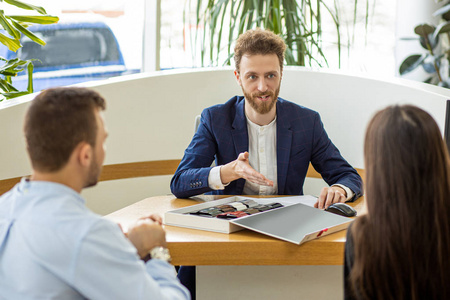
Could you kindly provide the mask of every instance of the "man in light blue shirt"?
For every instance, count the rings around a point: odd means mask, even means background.
[[[105,108],[105,100],[94,91],[82,88],[59,88],[44,91],[34,99],[27,113],[24,128],[28,151],[33,169],[32,177],[23,180],[0,198],[0,299],[190,299],[189,292],[179,283],[173,267],[169,263],[170,259],[160,217],[153,215],[140,221],[130,229],[126,237],[117,225],[88,210],[85,206],[85,201],[80,195],[81,189],[97,184],[105,154],[104,143],[107,136],[102,113]],[[150,254],[150,259],[144,263]]]

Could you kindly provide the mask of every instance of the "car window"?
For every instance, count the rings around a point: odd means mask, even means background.
[[[35,62],[35,68],[40,68],[51,69],[56,66],[59,69],[70,68],[76,65],[81,66],[105,65],[105,62],[118,63],[121,59],[116,40],[111,31],[107,28],[75,28],[69,29],[48,30],[35,32],[36,34],[48,43],[44,46],[36,44],[26,37],[22,41],[23,47],[18,50],[18,57],[24,60],[34,58],[42,62]]]

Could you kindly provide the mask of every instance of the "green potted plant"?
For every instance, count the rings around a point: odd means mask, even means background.
[[[0,42],[10,50],[15,52],[22,47],[20,40],[22,35],[26,36],[34,42],[40,45],[44,46],[45,42],[26,28],[33,24],[50,24],[58,22],[59,18],[55,16],[48,15],[43,7],[36,6],[15,0],[0,0],[1,1],[21,9],[35,11],[39,15],[9,15],[5,14],[4,10],[0,10],[0,25],[4,28],[4,33],[0,33]],[[33,89],[32,75],[33,69],[33,60],[22,60],[18,58],[8,60],[0,56],[0,61],[4,62],[0,67],[0,75],[3,75],[0,79],[0,93],[3,97],[0,100],[13,98],[27,94],[32,93]],[[18,75],[16,74],[27,69],[28,81],[28,86],[26,91],[20,91],[11,84],[11,77]]]
[[[441,20],[440,24],[436,26],[432,24],[420,24],[414,28],[414,32],[419,36],[415,39],[419,41],[421,46],[427,51],[421,54],[413,54],[407,57],[401,64],[399,68],[399,74],[403,75],[413,71],[420,67],[430,76],[423,82],[450,88],[449,74],[450,44],[450,1],[437,0],[440,2],[445,2],[441,8],[434,12],[433,16],[439,16]]]
[[[286,41],[287,47],[285,58],[287,65],[312,66],[319,66],[328,65],[323,43],[323,18],[330,18],[334,25],[336,36],[337,53],[340,67],[340,58],[342,45],[341,38],[341,29],[339,6],[339,0],[332,1],[332,6],[327,5],[331,1],[319,0],[315,1],[297,0],[213,0],[206,1],[198,0],[193,6],[190,1],[186,1],[187,5],[185,9],[185,21],[195,15],[194,23],[196,28],[190,36],[193,47],[200,47],[200,58],[202,66],[209,66],[228,65],[233,54],[232,45],[239,35],[250,28],[260,27],[268,29],[281,36]],[[365,0],[366,7],[365,20],[367,29],[369,9],[369,0]],[[354,1],[354,27],[356,18],[358,1]],[[192,32],[185,28],[185,32]],[[197,53],[195,48],[192,53]],[[195,13],[191,10],[195,9]]]

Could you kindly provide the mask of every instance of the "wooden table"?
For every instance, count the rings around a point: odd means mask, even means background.
[[[300,246],[248,230],[244,230],[230,234],[218,233],[172,226],[165,226],[168,244],[173,259],[172,264],[177,265],[216,266],[250,266],[246,269],[238,268],[240,273],[245,274],[245,269],[253,274],[260,271],[255,271],[254,266],[335,266],[332,272],[324,270],[315,275],[324,278],[323,272],[330,273],[339,273],[343,262],[346,230],[342,231],[305,243]],[[154,213],[162,215],[167,211],[197,204],[197,200],[178,199],[171,195],[153,197],[145,199],[106,216],[107,218],[119,223],[126,228],[141,217]],[[220,281],[220,285],[226,284],[231,287],[232,283],[225,280],[233,280],[233,272],[237,272],[235,267],[229,270],[225,267],[205,268],[197,267],[197,274],[198,283],[202,284],[199,279],[199,272],[205,271],[205,286],[210,288],[211,292],[201,292],[198,285],[197,295],[205,299],[213,295],[215,288],[211,287],[215,282]],[[324,297],[319,296],[316,287],[312,287],[309,295],[307,290],[311,284],[303,287],[299,284],[301,290],[306,299],[310,294],[316,299],[334,299],[339,298],[334,291],[333,297],[328,298],[329,293],[324,293]],[[280,279],[282,274],[286,274],[290,278],[298,274],[298,269],[292,270],[284,268],[276,271],[283,273],[278,275],[273,275],[273,267],[267,280],[272,283],[275,276],[285,284],[286,279]],[[360,213],[364,211],[364,199],[360,198],[353,203],[348,203]],[[300,299],[298,294],[290,294],[286,290],[281,297],[285,299]],[[333,290],[342,285],[342,277],[340,275],[331,286]],[[268,300],[275,295],[265,290],[264,294]],[[226,279],[217,277],[224,275],[229,271],[231,278]],[[306,269],[317,273],[317,267]],[[258,277],[258,282],[264,285],[264,279]],[[211,282],[211,271],[216,279]],[[304,278],[305,267],[301,271]],[[321,292],[326,291],[326,287],[322,287]],[[231,294],[223,298],[237,296]],[[256,296],[255,292],[251,291],[252,296]],[[210,196],[216,199],[221,197]],[[288,288],[293,291],[293,286]],[[326,283],[330,288],[330,282]]]

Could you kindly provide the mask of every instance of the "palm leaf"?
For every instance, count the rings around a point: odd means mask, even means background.
[[[0,42],[3,44],[8,47],[8,49],[14,52],[16,52],[21,46],[20,41],[18,40],[12,39],[8,37],[1,33],[0,34]]]
[[[22,96],[29,94],[31,94],[27,91],[12,91],[14,92],[9,92],[1,94],[5,97],[5,98],[10,99],[16,98]]]
[[[11,50],[15,52],[21,47],[20,40],[22,34],[26,36],[35,42],[41,45],[45,45],[45,42],[29,30],[26,28],[31,24],[50,24],[58,22],[59,17],[47,15],[45,9],[39,6],[32,5],[16,0],[0,0],[19,8],[29,10],[34,10],[41,14],[37,16],[27,16],[15,15],[5,16],[3,11],[0,11],[0,25],[14,38],[12,38],[0,33],[0,42],[7,46]],[[4,76],[4,78],[0,78],[0,89],[4,92],[1,93],[4,98],[9,99],[25,95],[33,92],[33,59],[24,61],[18,58],[7,60],[1,57],[0,60],[5,62],[0,68],[0,74]],[[19,91],[12,85],[11,78],[12,77],[25,70],[27,67],[28,84],[27,91]]]
[[[0,89],[1,89],[5,92],[10,92],[17,91],[17,89],[6,79],[4,79],[0,78]],[[10,77],[7,78],[10,79]]]
[[[238,36],[248,29],[258,27],[264,27],[283,37],[289,50],[286,54],[286,63],[298,65],[328,65],[327,54],[322,47],[322,18],[330,16],[334,24],[337,40],[337,52],[339,67],[341,63],[341,25],[339,19],[339,0],[333,0],[333,9],[323,0],[210,0],[206,1],[196,0],[196,26],[204,29],[195,29],[195,41],[191,43],[195,53],[200,53],[202,66],[209,65],[229,64],[232,56],[232,48]],[[357,18],[358,1],[354,0],[353,19]],[[367,30],[369,7],[369,0],[366,0],[366,30]],[[198,48],[197,41],[197,35],[203,30],[203,36]],[[189,0],[188,10],[191,11],[191,0]],[[223,54],[226,54],[225,60],[221,61]],[[348,45],[353,41],[349,40]]]
[[[15,39],[20,39],[21,35],[19,31],[16,29],[14,27],[6,18],[3,10],[0,10],[0,24],[8,33],[10,35]]]
[[[14,15],[10,15],[9,17],[19,22],[33,23],[38,24],[51,24],[55,23],[59,21],[59,18],[55,16],[46,15],[42,16],[28,16]]]
[[[29,38],[33,41],[43,46],[46,45],[45,41],[44,41],[37,36],[26,28],[17,22],[11,19],[11,21],[14,27],[17,29],[23,34]]]
[[[3,0],[7,3],[16,6],[16,7],[28,10],[34,10],[40,13],[45,15],[46,13],[45,9],[42,7],[31,5],[20,1],[14,0]]]

